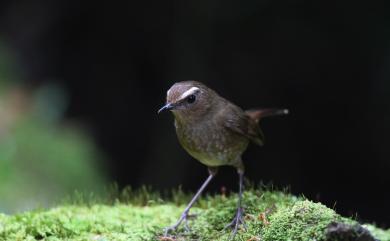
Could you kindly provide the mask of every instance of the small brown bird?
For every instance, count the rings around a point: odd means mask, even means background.
[[[244,166],[241,157],[242,153],[246,150],[249,143],[252,142],[258,145],[263,145],[264,141],[264,137],[262,132],[258,125],[260,119],[267,116],[288,114],[288,109],[261,109],[244,111],[239,107],[220,96],[214,91],[198,81],[184,81],[176,83],[168,90],[166,104],[157,112],[159,113],[164,110],[170,110],[174,113],[176,131],[179,142],[190,155],[208,167],[209,172],[209,176],[203,184],[185,209],[177,222],[173,225],[165,229],[165,235],[174,230],[184,221],[186,230],[188,229],[187,220],[189,210],[208,184],[216,174],[219,166],[228,165],[235,167],[237,169],[239,177],[239,196],[237,210],[232,222],[225,227],[233,227],[233,238],[236,233],[240,224],[244,224],[243,219],[242,199],[243,187]]]

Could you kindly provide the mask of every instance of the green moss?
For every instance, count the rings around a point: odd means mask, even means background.
[[[111,204],[89,204],[79,200],[77,205],[69,204],[47,210],[37,210],[10,216],[0,214],[0,240],[94,240],[98,241],[119,240],[161,240],[163,233],[163,228],[174,223],[179,216],[189,198],[181,192],[176,193],[174,201],[163,201],[158,195],[149,193],[145,188],[143,191],[137,192],[128,191],[126,196]],[[352,223],[356,221],[343,218],[332,210],[319,203],[315,203],[280,192],[265,191],[254,189],[244,193],[247,229],[240,230],[235,240],[323,240],[328,223],[346,221]],[[216,195],[202,198],[192,210],[190,214],[197,214],[196,218],[190,220],[191,232],[185,232],[182,227],[173,234],[176,240],[229,240],[230,230],[223,231],[223,227],[230,221],[234,214],[237,200],[236,195],[228,196]],[[390,232],[379,229],[371,225],[366,226],[375,237],[382,240],[390,240]]]
[[[332,210],[319,203],[314,203],[307,200],[296,202],[294,205],[282,208],[278,212],[271,216],[270,221],[273,224],[264,230],[263,240],[267,240],[321,240],[325,238],[325,233],[324,231],[332,221],[341,221],[341,217]]]
[[[373,236],[379,240],[384,241],[389,241],[390,239],[390,229],[386,230],[381,229],[374,226],[375,225],[367,224],[363,224],[365,225],[361,225],[365,228],[369,231],[370,231]]]

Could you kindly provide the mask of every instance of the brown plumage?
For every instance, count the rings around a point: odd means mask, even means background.
[[[172,111],[175,117],[175,122],[176,132],[180,143],[187,152],[196,159],[209,167],[210,176],[187,207],[178,222],[173,226],[168,228],[166,233],[177,228],[183,220],[186,220],[189,210],[194,202],[215,174],[218,166],[229,165],[236,167],[238,171],[240,179],[239,205],[235,217],[230,225],[234,228],[234,235],[237,231],[239,224],[243,223],[242,217],[243,211],[241,207],[242,185],[244,167],[241,157],[242,153],[246,150],[249,143],[252,142],[258,145],[263,145],[264,141],[264,136],[258,124],[261,119],[268,116],[286,114],[289,112],[284,109],[260,109],[243,111],[242,109],[219,95],[214,91],[198,81],[182,81],[174,84],[167,92],[167,104],[158,111],[167,109]]]

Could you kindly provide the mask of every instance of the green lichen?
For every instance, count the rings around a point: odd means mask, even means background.
[[[77,200],[76,204],[67,204],[47,210],[37,210],[18,214],[11,216],[0,214],[0,240],[46,240],[50,241],[59,240],[89,240],[104,241],[113,240],[117,241],[126,240],[164,240],[163,228],[174,223],[179,216],[190,196],[178,191],[170,201],[163,201],[160,196],[152,193],[145,189],[139,192],[128,191],[126,195],[111,203],[99,204]],[[324,240],[326,233],[327,226],[332,222],[356,223],[356,221],[344,218],[322,204],[316,203],[281,192],[253,189],[244,193],[244,199],[247,229],[240,229],[235,240],[265,241],[270,240]],[[230,221],[235,212],[237,199],[236,195],[216,195],[203,197],[191,211],[195,217],[189,221],[191,232],[185,232],[182,227],[170,236],[171,240],[229,240],[231,230],[223,230],[224,226]],[[365,226],[378,240],[390,240],[390,232],[379,229],[372,225]]]

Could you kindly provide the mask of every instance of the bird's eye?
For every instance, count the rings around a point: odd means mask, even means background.
[[[195,102],[196,98],[196,96],[192,94],[193,95],[188,96],[187,98],[187,102],[190,103],[190,104]]]

